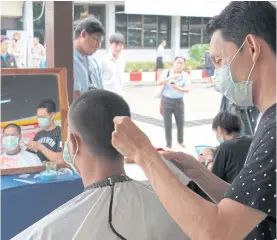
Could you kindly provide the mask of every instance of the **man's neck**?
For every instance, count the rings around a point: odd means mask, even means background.
[[[47,131],[51,131],[55,129],[56,127],[55,123],[53,121],[48,128],[44,130]]]
[[[124,163],[123,159],[122,161],[119,160],[113,163],[108,162],[104,160],[101,160],[97,159],[97,164],[94,164],[94,167],[92,163],[90,166],[85,166],[85,168],[81,173],[83,184],[85,188],[92,184],[105,180],[109,177],[114,176],[118,176],[125,173],[124,167]],[[94,160],[96,159],[92,159],[91,163],[96,161]],[[89,162],[88,158],[86,162]]]
[[[261,72],[259,82],[261,83],[260,85],[256,90],[255,96],[257,96],[255,100],[255,103],[261,112],[263,113],[271,106],[275,103],[276,103],[276,56],[272,54],[268,59],[268,61],[264,63],[265,68],[261,68]]]
[[[241,135],[238,133],[233,133],[231,134],[226,136],[225,139],[226,140],[230,140],[234,138],[238,137]]]
[[[7,54],[7,51],[1,51],[1,55],[3,55]]]
[[[5,153],[10,156],[18,154],[21,150],[21,149],[19,146],[16,150],[8,152]]]
[[[86,56],[86,54],[80,44],[78,40],[78,39],[74,41],[74,47],[82,56]]]

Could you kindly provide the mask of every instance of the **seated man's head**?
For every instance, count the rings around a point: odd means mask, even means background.
[[[68,136],[68,142],[65,144],[68,149],[69,157],[84,179],[84,172],[89,171],[91,172],[90,167],[92,168],[96,166],[104,167],[113,166],[112,168],[116,168],[116,166],[123,166],[123,157],[112,145],[111,141],[114,128],[113,118],[117,116],[126,116],[130,117],[130,110],[128,105],[125,100],[118,95],[109,91],[101,90],[92,90],[87,92],[75,101],[73,103],[70,108],[68,116],[69,123]]]
[[[55,126],[54,121],[56,113],[56,105],[54,101],[50,99],[46,99],[42,101],[41,101],[37,108],[37,114],[39,127],[45,130],[52,130]]]
[[[2,144],[5,149],[6,153],[11,155],[14,154],[18,153],[20,150],[19,141],[20,143],[21,137],[21,127],[16,124],[10,123],[12,124],[8,124],[5,128],[4,126],[3,133]]]
[[[222,112],[221,112],[215,117],[213,121],[212,126],[213,131],[215,131],[217,139],[218,139],[219,143],[221,143],[226,140],[229,140],[236,136],[238,136],[241,130],[241,126],[242,126],[240,117],[239,116],[228,111],[224,111]]]

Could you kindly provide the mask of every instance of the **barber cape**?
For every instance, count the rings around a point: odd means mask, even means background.
[[[112,187],[108,186],[101,188],[95,188],[85,191],[73,199],[63,205],[12,239],[16,240],[90,240],[111,240],[120,239],[113,232],[109,224],[109,212]],[[160,202],[148,181],[142,182],[133,180],[114,184],[114,193],[112,209],[112,224],[115,230],[127,240],[187,240],[188,238],[168,214]],[[170,163],[170,167],[184,185],[190,180],[178,169]]]

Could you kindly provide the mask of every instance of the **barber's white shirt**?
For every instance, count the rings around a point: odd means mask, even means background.
[[[42,163],[38,157],[34,154],[21,149],[21,150],[18,154],[12,155],[8,155],[5,153],[1,155],[1,158],[0,169],[17,168],[25,167],[38,166],[42,166]]]
[[[110,91],[111,91],[120,95],[123,96],[124,75],[124,72],[126,63],[122,56],[118,56],[120,57],[118,59],[114,59],[114,58],[110,52],[104,59],[102,62],[101,67],[104,89]]]

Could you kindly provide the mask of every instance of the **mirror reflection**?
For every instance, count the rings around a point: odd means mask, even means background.
[[[62,149],[60,111],[58,80],[57,75],[52,74],[41,75],[37,74],[27,75],[19,75],[1,76],[1,112],[1,155],[0,168],[4,169],[26,167],[37,166],[41,166],[47,162],[58,162],[62,157],[61,153]]]

